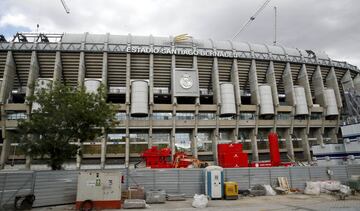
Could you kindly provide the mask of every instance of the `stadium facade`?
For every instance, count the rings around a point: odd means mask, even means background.
[[[311,146],[326,143],[337,143],[342,141],[339,130],[344,112],[344,90],[350,87],[360,88],[360,77],[358,68],[347,63],[333,60],[324,53],[285,47],[278,45],[274,46],[241,42],[202,40],[185,37],[124,36],[107,34],[101,35],[85,33],[83,34],[64,34],[59,36],[39,34],[17,34],[12,42],[4,40],[0,42],[1,112],[1,128],[2,136],[1,165],[11,159],[25,159],[16,148],[17,144],[13,136],[19,119],[28,118],[31,108],[24,99],[34,92],[28,85],[41,80],[60,81],[70,86],[86,85],[86,81],[100,81],[108,88],[108,101],[116,104],[118,125],[105,136],[83,144],[83,159],[97,160],[102,166],[114,159],[119,159],[127,165],[139,156],[140,152],[151,146],[170,147],[173,153],[177,150],[183,150],[201,159],[216,161],[216,144],[235,141],[242,142],[245,151],[249,153],[252,160],[266,160],[269,152],[267,138],[269,131],[275,131],[279,134],[281,153],[284,158],[311,161]]]

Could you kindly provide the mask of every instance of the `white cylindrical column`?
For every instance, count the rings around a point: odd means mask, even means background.
[[[143,117],[148,115],[148,82],[144,80],[135,80],[137,81],[132,81],[131,86],[131,116],[139,117]]]
[[[300,86],[294,86],[294,89],[296,101],[296,115],[307,115],[309,114],[308,109],[306,97],[305,91],[304,87]]]
[[[274,113],[274,108],[272,94],[271,87],[268,85],[263,84],[265,85],[261,85],[257,86],[259,87],[260,105],[260,115],[273,115]]]
[[[235,115],[236,113],[236,108],[234,91],[234,87],[232,83],[221,83],[220,86],[221,99],[221,103],[220,116],[228,116]]]
[[[325,100],[327,106],[327,110],[326,115],[329,116],[338,115],[339,113],[336,98],[335,93],[333,89],[325,88],[324,92]]]

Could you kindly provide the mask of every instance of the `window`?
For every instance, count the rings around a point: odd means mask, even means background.
[[[115,119],[118,120],[126,120],[126,113],[124,112],[119,112],[115,114]]]
[[[198,119],[201,120],[215,120],[216,115],[214,114],[216,113],[210,113],[200,112],[198,115]]]
[[[188,113],[178,112],[180,113],[176,113],[176,120],[193,120],[194,118],[194,113]]]
[[[146,132],[131,132],[130,135],[130,142],[148,142],[149,134]]]
[[[189,133],[184,132],[180,132],[175,134],[175,146],[177,151],[186,151],[191,152],[191,134]]]
[[[152,142],[155,143],[170,143],[170,132],[154,132],[152,135]]]
[[[255,113],[251,112],[241,112],[240,115],[240,120],[254,120],[255,118]]]
[[[166,113],[156,112],[158,113],[153,113],[153,120],[171,120],[172,118],[172,113],[168,112],[170,113]]]
[[[200,152],[211,152],[212,150],[212,145],[211,132],[209,131],[199,132],[197,135],[197,150]]]
[[[311,113],[310,119],[313,120],[321,120],[322,116],[322,113]]]
[[[15,113],[7,114],[7,120],[14,120],[27,119],[27,117],[26,113],[22,112],[20,113]]]
[[[232,115],[232,116],[223,117],[219,117],[220,120],[232,120],[236,119],[236,115]]]
[[[291,114],[289,113],[278,113],[277,116],[277,120],[289,120],[291,118]]]
[[[126,134],[122,133],[117,133],[115,134],[108,134],[108,138],[109,138],[111,142],[125,142],[126,136]]]

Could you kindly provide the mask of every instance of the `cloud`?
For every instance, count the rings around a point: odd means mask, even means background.
[[[187,33],[197,38],[211,38],[215,40],[229,40],[254,13],[263,4],[264,0],[254,0],[250,1],[242,0],[199,0],[195,1],[187,0],[134,0],[130,1],[108,0],[65,0],[71,12],[66,14],[60,0],[45,1],[41,0],[0,0],[0,33],[3,33],[4,27],[23,27],[34,31],[38,23],[42,32],[99,33],[124,34],[166,36]],[[259,43],[272,44],[274,37],[274,6],[278,7],[278,20],[277,24],[278,42],[284,46],[318,50],[327,52],[335,60],[344,60],[360,67],[359,45],[360,41],[360,21],[358,13],[360,9],[360,0],[305,0],[299,1],[273,0],[239,36],[237,40]]]

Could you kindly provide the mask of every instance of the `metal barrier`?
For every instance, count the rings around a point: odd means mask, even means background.
[[[34,193],[36,199],[34,203],[34,207],[74,203],[76,198],[77,180],[78,171],[16,171],[12,172],[0,172],[0,210],[5,207],[13,205],[15,196]],[[248,189],[257,184],[268,184],[275,185],[278,177],[287,177],[292,188],[305,189],[305,181],[327,180],[331,179],[338,180],[346,184],[351,175],[360,175],[360,165],[317,167],[313,166],[307,167],[301,166],[291,167],[261,168],[229,168],[224,170],[225,180],[238,182],[240,189]],[[144,186],[145,190],[154,189],[163,189],[169,193],[184,193],[187,197],[191,197],[196,193],[204,193],[204,178],[202,169],[115,169],[122,172],[125,177],[123,188],[136,185]],[[113,170],[103,170],[106,171],[115,171]]]

